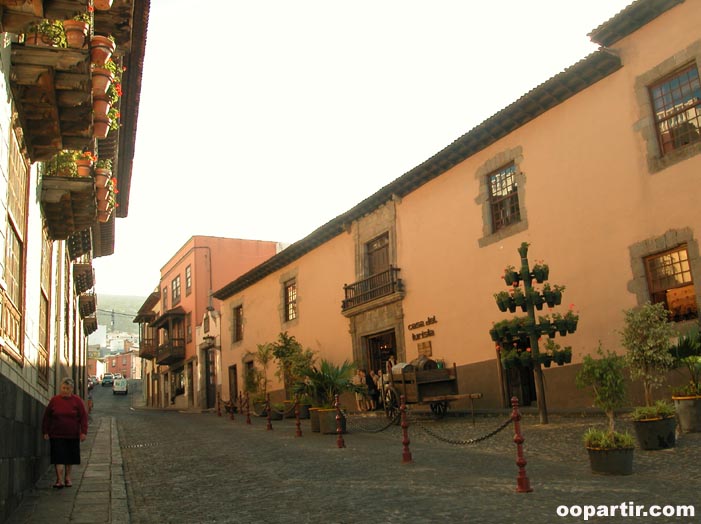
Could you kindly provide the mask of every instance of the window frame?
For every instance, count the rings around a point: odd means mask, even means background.
[[[645,270],[645,279],[649,296],[651,303],[663,303],[665,307],[670,313],[671,321],[680,322],[699,318],[698,307],[695,296],[695,288],[688,245],[680,243],[680,245],[642,257]],[[673,290],[681,290],[690,287],[695,309],[693,315],[676,313],[669,300],[669,292]],[[653,266],[655,260],[661,260],[660,268],[673,267],[673,271],[661,278],[656,279],[653,273],[657,270]],[[680,275],[682,276],[682,282],[677,285],[667,286],[654,282],[663,278],[672,279]],[[683,252],[683,256],[673,259],[674,254]],[[672,257],[671,261],[664,261],[664,257]],[[690,293],[684,293],[687,297]]]
[[[517,177],[518,171],[516,164],[512,161],[494,170],[486,175],[486,182],[488,193],[488,205],[490,213],[492,234],[495,234],[522,221]],[[501,209],[506,209],[509,220],[503,219],[498,215],[503,215]],[[505,195],[499,195],[495,194],[495,185],[500,192],[504,191]],[[500,177],[507,182],[495,182],[496,177]]]
[[[179,303],[181,298],[181,282],[180,275],[178,275],[171,280],[171,293],[172,305],[173,307]]]
[[[293,278],[286,281],[283,286],[284,302],[284,321],[289,322],[298,319],[297,294],[297,285],[296,278]]]
[[[191,265],[187,265],[185,269],[185,292],[186,296],[190,295],[192,291],[192,269]]]
[[[239,304],[232,307],[232,342],[235,343],[243,341],[243,304]]]

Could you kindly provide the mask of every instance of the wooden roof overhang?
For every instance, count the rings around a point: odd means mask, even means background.
[[[527,93],[519,99],[480,124],[429,159],[381,189],[348,211],[325,224],[306,237],[298,241],[215,292],[213,297],[223,300],[241,291],[270,274],[284,267],[329,240],[344,232],[351,223],[381,206],[396,196],[403,197],[552,108],[556,106],[619,69],[622,64],[618,56],[602,48]]]
[[[686,0],[637,0],[629,5],[613,17],[599,26],[588,34],[592,41],[606,47],[608,47],[642,27],[668,10],[679,4]]]
[[[180,320],[184,318],[186,314],[185,310],[180,306],[169,310],[164,313],[152,322],[151,323],[151,327],[158,328],[165,328],[171,326],[171,322],[174,320]]]

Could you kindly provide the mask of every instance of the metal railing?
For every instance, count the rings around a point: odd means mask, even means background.
[[[346,310],[388,295],[398,292],[403,291],[403,285],[402,281],[398,276],[400,269],[390,266],[387,270],[376,274],[362,280],[349,285],[344,285],[345,298],[342,302],[342,310]]]

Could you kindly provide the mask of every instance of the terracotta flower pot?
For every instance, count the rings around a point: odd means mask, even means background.
[[[110,177],[111,177],[111,171],[107,169],[103,168],[96,168],[94,175],[96,188],[101,187],[103,188],[106,187]]]
[[[106,211],[102,211],[98,210],[98,221],[101,223],[107,223],[111,215],[111,210]]]
[[[103,66],[112,55],[116,48],[115,42],[106,36],[98,35],[94,35],[90,41],[91,62],[98,66]]]
[[[93,113],[95,117],[100,118],[108,119],[108,113],[111,107],[111,104],[109,100],[106,96],[95,96],[93,99]]]
[[[95,68],[92,72],[92,91],[93,97],[98,97],[106,95],[108,89],[114,77],[110,70],[103,68]]]
[[[109,189],[106,187],[96,187],[96,197],[98,202],[105,201],[107,201],[107,199],[109,195]]]
[[[75,20],[63,20],[63,24],[65,32],[67,45],[71,48],[75,48],[79,49],[85,47],[86,39],[90,25],[86,22]]]
[[[113,0],[94,0],[94,8],[98,10],[108,10],[112,7]]]
[[[97,203],[97,207],[98,211],[109,211],[111,210],[111,206],[108,200],[98,200]]]
[[[82,177],[86,177],[91,176],[92,166],[92,161],[88,158],[80,158],[76,160],[77,172],[78,170],[78,176]]]
[[[93,123],[93,138],[102,139],[106,138],[107,134],[109,133],[110,127],[110,122],[109,118],[103,118],[95,117]]]

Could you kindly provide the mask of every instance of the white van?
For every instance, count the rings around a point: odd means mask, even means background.
[[[128,393],[128,383],[127,379],[123,378],[115,378],[113,385],[113,393],[114,395],[118,394],[122,394],[127,395]]]

